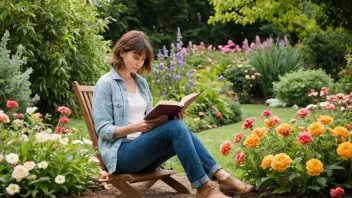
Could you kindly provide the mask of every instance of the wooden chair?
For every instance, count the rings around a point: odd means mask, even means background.
[[[129,197],[143,197],[130,183],[136,183],[138,182],[149,181],[144,184],[144,187],[149,188],[153,186],[159,179],[161,180],[180,193],[189,194],[191,193],[185,186],[176,180],[171,177],[171,174],[175,174],[177,172],[173,170],[160,169],[153,172],[145,174],[109,174],[109,180],[105,182],[112,184],[123,193]],[[93,143],[93,147],[96,151],[96,156],[99,160],[101,169],[106,170],[98,149],[98,138],[94,127],[92,113],[92,98],[93,94],[94,86],[82,86],[78,84],[75,80],[72,84],[73,88],[78,99],[81,110],[89,132],[90,137]]]

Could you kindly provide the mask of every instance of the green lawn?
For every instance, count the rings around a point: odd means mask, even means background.
[[[237,123],[217,128],[204,131],[196,134],[197,137],[203,142],[206,147],[216,160],[225,170],[236,175],[234,167],[234,156],[230,155],[226,157],[222,156],[220,152],[220,145],[223,141],[228,140],[232,142],[236,133],[243,131],[249,133],[249,130],[244,131],[241,127],[242,121]],[[257,120],[254,125],[260,127],[264,125],[261,117],[261,113],[265,110],[271,110],[274,115],[278,116],[281,120],[281,122],[286,122],[293,118],[297,110],[290,108],[277,108],[271,107],[264,105],[241,105],[243,113],[243,120],[249,117],[256,117]],[[72,119],[70,123],[70,127],[74,127],[80,130],[75,136],[89,138],[87,130],[83,119]],[[171,158],[166,164],[167,166],[171,166],[179,172],[184,172],[184,171],[177,158]]]

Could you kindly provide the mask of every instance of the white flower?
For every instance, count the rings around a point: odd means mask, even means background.
[[[37,107],[29,107],[26,109],[26,113],[30,115],[34,113],[37,109]]]
[[[0,153],[0,163],[4,158],[4,157],[2,153]]]
[[[83,138],[83,143],[85,144],[92,145],[92,141],[87,139]]]
[[[36,133],[35,136],[37,141],[41,143],[45,142],[46,140],[47,142],[47,135],[44,133]]]
[[[47,128],[45,131],[45,132],[50,134],[51,133],[54,131],[50,128]]]
[[[55,182],[59,184],[61,184],[65,182],[65,176],[61,175],[59,175],[55,178]]]
[[[38,165],[37,163],[38,168],[45,169],[48,167],[48,163],[45,161],[40,162]]]
[[[112,184],[106,184],[108,183],[104,182],[102,184],[105,189],[108,190],[110,189],[111,185]]]
[[[72,141],[72,144],[82,144],[84,143],[80,140],[76,140]]]
[[[90,156],[89,162],[92,162],[99,163],[99,159],[94,156],[92,156],[91,158]]]
[[[22,125],[23,124],[23,120],[18,119],[14,119],[16,120],[13,120],[13,123],[17,125]]]
[[[311,104],[310,104],[305,108],[308,110],[315,110],[317,107],[317,105]]]
[[[298,107],[295,103],[292,107],[292,108],[297,109],[298,109]]]
[[[69,143],[69,139],[67,138],[62,138],[64,139],[59,139],[59,142],[64,145],[67,145]]]
[[[87,149],[82,149],[79,151],[81,154],[85,154],[89,152],[89,150]]]
[[[29,171],[33,169],[34,169],[34,168],[36,164],[35,165],[34,161],[29,161],[24,163],[24,167]]]
[[[16,179],[16,181],[20,181],[24,178],[26,178],[29,174],[29,172],[26,167],[25,167],[21,165],[17,165],[14,169],[12,173],[12,178]]]
[[[33,180],[37,178],[37,176],[35,175],[29,175],[27,178],[31,180]]]
[[[15,164],[17,164],[19,160],[19,156],[17,154],[11,153],[5,156],[7,162],[14,165]]]
[[[57,141],[61,139],[61,134],[46,134],[46,139],[50,141]]]
[[[16,184],[10,184],[6,189],[7,192],[11,195],[13,195],[20,192],[20,187]]]
[[[23,141],[26,142],[29,140],[28,136],[26,134],[22,134],[21,136]]]

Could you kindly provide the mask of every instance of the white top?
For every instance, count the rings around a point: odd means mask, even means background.
[[[128,124],[132,124],[137,122],[141,120],[145,117],[146,107],[147,109],[147,104],[145,100],[141,94],[139,89],[137,85],[136,88],[135,93],[132,93],[128,92],[129,109],[128,118]],[[133,140],[142,134],[140,133],[142,132],[137,132],[127,135],[127,139],[129,140]]]

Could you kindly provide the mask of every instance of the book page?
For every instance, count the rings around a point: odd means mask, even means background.
[[[161,100],[156,104],[156,106],[159,105],[172,105],[183,106],[183,103],[176,101]]]
[[[201,94],[197,93],[192,93],[194,94],[190,94],[182,98],[181,103],[182,105],[183,103],[184,109],[184,110],[188,108],[188,106]]]

